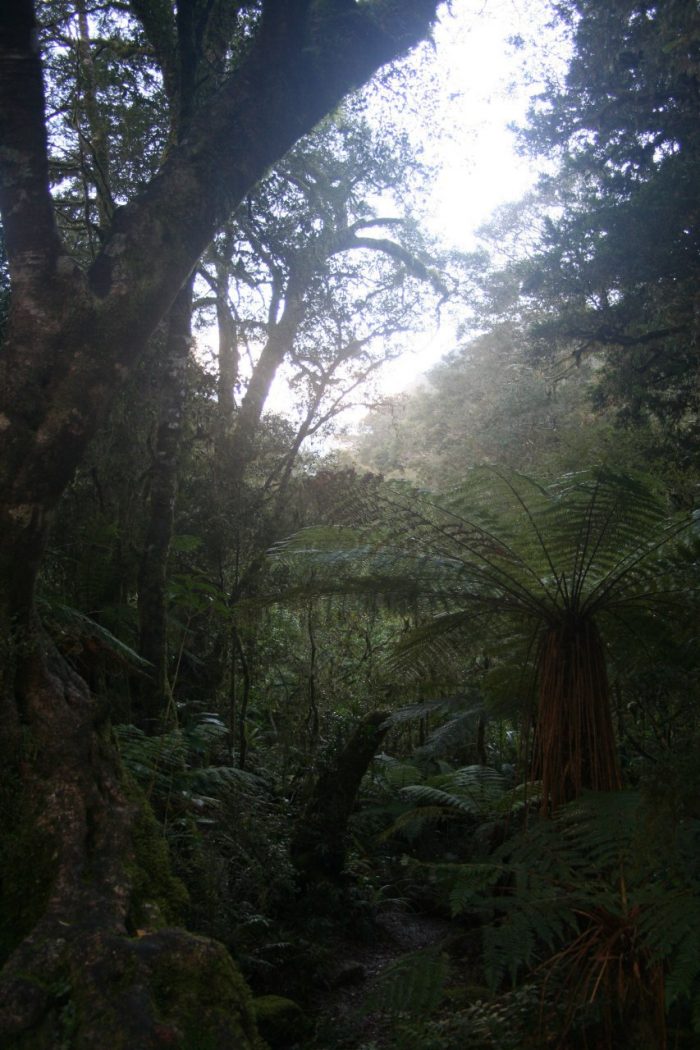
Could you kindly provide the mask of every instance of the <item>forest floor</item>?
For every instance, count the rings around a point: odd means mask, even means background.
[[[404,955],[428,948],[441,948],[455,936],[455,924],[444,918],[397,907],[392,907],[381,912],[376,920],[376,935],[370,940],[359,941],[347,939],[338,942],[335,962],[330,975],[329,987],[318,991],[310,1005],[317,1020],[317,1034],[307,1050],[359,1050],[364,1047],[379,1050],[387,1044],[391,1022],[381,1011],[368,1007],[383,973]]]

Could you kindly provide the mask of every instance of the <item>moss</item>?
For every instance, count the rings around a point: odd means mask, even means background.
[[[184,934],[180,931],[164,931],[158,936],[167,939],[166,950],[152,973],[151,986],[162,1021],[182,1034],[181,1050],[218,1050],[229,1046],[242,1050],[264,1050],[265,1044],[258,1034],[251,992],[235,963],[223,946],[207,938]]]
[[[132,931],[144,929],[152,930],[181,923],[188,903],[188,895],[185,886],[172,872],[168,847],[160,827],[143,792],[133,780],[126,779],[125,786],[127,796],[134,806],[135,812],[131,835],[132,839],[133,856],[127,863],[128,872],[132,886],[131,904],[127,922]]]
[[[134,892],[129,920],[136,937],[129,937],[93,922],[65,927],[65,939],[36,944],[36,957],[25,972],[15,974],[10,991],[21,1014],[34,1015],[31,1029],[8,1035],[7,1050],[91,1050],[98,1046],[109,1046],[110,1050],[148,1050],[161,1046],[181,1050],[265,1050],[257,1031],[250,990],[226,949],[216,942],[164,925],[178,920],[188,900],[183,884],[172,874],[166,841],[145,797],[132,782],[124,785],[133,807],[132,850],[127,866]],[[29,931],[44,910],[52,881],[54,850],[50,836],[37,833],[35,821],[21,800],[2,807],[2,830],[12,849],[3,849],[0,864],[4,902],[1,931],[9,951]]]
[[[0,789],[0,839],[2,846],[0,853],[0,967],[45,912],[55,872],[55,847],[50,835],[40,829],[36,814],[25,798],[18,775],[5,772]]]
[[[97,1046],[116,1050],[156,1050],[159,1046],[180,1050],[267,1050],[257,1031],[251,993],[230,955],[221,944],[180,929],[166,929],[134,939],[96,931],[76,934],[65,947],[62,960],[48,982],[22,975],[21,999],[36,991],[38,1008],[34,1025],[3,1043],[3,1050],[94,1050]]]
[[[260,1033],[272,1048],[288,1046],[304,1037],[309,1027],[307,1019],[299,1005],[290,999],[275,995],[266,995],[253,999],[253,1006]]]

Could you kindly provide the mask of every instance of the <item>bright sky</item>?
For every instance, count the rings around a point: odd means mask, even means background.
[[[515,136],[507,125],[524,121],[530,99],[541,85],[542,71],[555,64],[563,46],[548,23],[551,16],[546,0],[454,0],[443,8],[434,36],[434,45],[409,59],[417,85],[413,96],[398,99],[387,89],[377,89],[376,121],[405,130],[428,164],[437,168],[429,196],[419,210],[429,231],[446,247],[469,252],[476,246],[475,232],[499,205],[521,198],[533,184],[537,174],[532,162],[517,153]],[[427,319],[427,331],[408,340],[406,355],[383,369],[377,385],[382,393],[391,394],[409,386],[455,345],[455,322],[446,319],[436,334],[433,317]],[[280,373],[267,402],[268,409],[285,411],[290,394]],[[364,414],[360,410],[345,415],[343,423]],[[522,40],[519,49],[510,42],[514,36]]]
[[[446,246],[468,251],[477,246],[476,232],[499,205],[520,199],[536,181],[537,171],[530,160],[517,154],[516,139],[508,124],[524,121],[530,99],[540,88],[543,70],[562,63],[566,48],[549,23],[551,16],[546,0],[453,0],[450,10],[444,8],[435,33],[435,48],[422,75],[430,77],[430,105],[412,109],[408,131],[431,163],[437,164],[438,174],[424,212],[427,226]],[[408,357],[385,367],[380,387],[388,394],[405,388],[454,346],[454,327],[447,322],[438,333],[428,332],[416,339]],[[511,40],[520,37],[521,47],[516,49]]]
[[[439,165],[440,173],[432,194],[432,224],[436,233],[459,249],[468,249],[474,245],[474,232],[500,203],[522,197],[536,176],[530,163],[516,153],[515,138],[507,124],[524,119],[533,86],[523,83],[522,56],[508,41],[516,34],[527,40],[536,18],[544,26],[544,6],[536,0],[455,0],[451,13],[445,9],[435,32],[434,66],[439,112],[427,113],[416,130]]]

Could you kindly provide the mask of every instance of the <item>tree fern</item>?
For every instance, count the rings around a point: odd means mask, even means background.
[[[606,791],[620,786],[607,677],[607,645],[627,619],[654,625],[661,609],[686,616],[698,597],[697,565],[692,558],[672,558],[668,552],[693,522],[692,515],[669,517],[663,493],[651,482],[601,468],[565,476],[545,486],[529,478],[490,471],[473,471],[465,485],[435,503],[415,493],[409,500],[403,492],[376,497],[382,515],[360,529],[306,529],[275,549],[276,557],[295,569],[298,591],[383,597],[390,605],[410,610],[416,626],[404,633],[385,665],[389,677],[438,682],[463,679],[470,655],[486,650],[495,664],[534,667],[539,695],[539,712],[534,740],[533,778],[543,781],[543,809],[555,808],[587,788]]]

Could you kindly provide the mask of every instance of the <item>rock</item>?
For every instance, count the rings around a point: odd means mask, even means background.
[[[253,999],[253,1008],[259,1033],[273,1050],[284,1050],[297,1044],[307,1032],[309,1027],[308,1021],[300,1006],[291,999],[275,995],[264,995]]]

